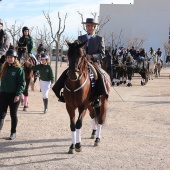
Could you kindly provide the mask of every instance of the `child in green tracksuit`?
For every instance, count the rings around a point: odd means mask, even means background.
[[[49,59],[48,55],[44,54],[42,54],[41,57],[41,64],[33,66],[31,64],[31,69],[34,71],[39,71],[40,77],[40,82],[39,80],[40,86],[40,88],[42,93],[44,104],[44,113],[47,113],[48,107],[48,95],[50,88],[52,88],[54,81],[54,77],[53,72],[51,67],[48,63],[48,59]]]

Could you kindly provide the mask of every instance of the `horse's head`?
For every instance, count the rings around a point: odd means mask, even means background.
[[[85,55],[83,48],[86,43],[86,42],[81,43],[81,42],[77,40],[75,41],[74,42],[74,43],[67,42],[68,46],[69,46],[68,53],[69,67],[68,76],[71,81],[77,81],[78,79],[82,73],[81,67],[82,59]]]
[[[17,49],[17,51],[20,59],[21,57],[21,56],[27,52],[27,44],[25,40],[23,43],[17,42],[17,46],[18,44]]]

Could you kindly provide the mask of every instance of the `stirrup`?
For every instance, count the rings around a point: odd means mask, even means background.
[[[98,98],[94,100],[91,105],[93,107],[100,107],[101,105],[100,99]]]

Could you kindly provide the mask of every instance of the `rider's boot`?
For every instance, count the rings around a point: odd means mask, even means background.
[[[43,98],[44,106],[44,113],[47,113],[48,109],[48,98],[44,99]]]
[[[92,104],[93,107],[99,107],[101,105],[100,96],[101,95],[105,95],[107,99],[108,97],[108,92],[106,88],[106,85],[105,84],[103,74],[102,76],[100,72],[98,72],[98,81],[97,79],[96,84],[94,89],[95,89],[94,95],[95,93],[94,97],[95,96],[93,101]]]
[[[68,72],[67,68],[61,75],[52,88],[53,91],[58,98],[59,100],[57,101],[64,102],[65,102],[65,100],[62,92],[61,91],[62,88],[64,88],[64,84],[67,77],[67,70]]]

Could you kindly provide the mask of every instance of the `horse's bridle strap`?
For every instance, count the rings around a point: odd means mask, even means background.
[[[86,76],[86,79],[82,85],[76,89],[74,90],[70,90],[66,85],[65,83],[65,88],[70,92],[76,92],[82,88],[83,88],[86,83],[88,78]]]

